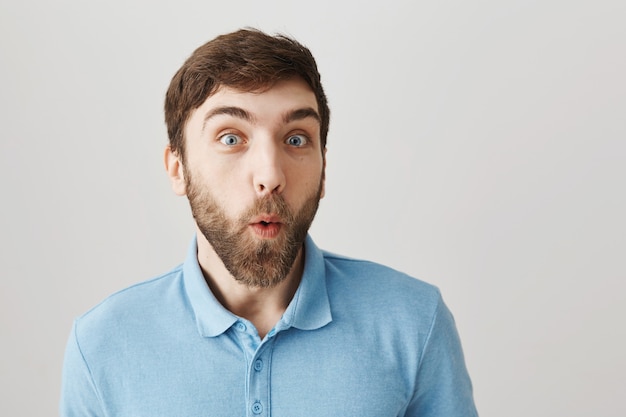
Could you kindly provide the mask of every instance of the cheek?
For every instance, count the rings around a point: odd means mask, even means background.
[[[324,191],[324,174],[322,166],[314,165],[305,170],[299,170],[296,175],[297,175],[296,181],[292,184],[294,189],[293,192],[298,194],[301,201],[308,199],[315,193],[316,193],[321,185],[323,195]]]

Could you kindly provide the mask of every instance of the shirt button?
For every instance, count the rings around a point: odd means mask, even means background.
[[[257,401],[252,406],[252,412],[257,415],[262,413],[263,411],[263,407],[261,403]]]
[[[263,366],[263,361],[261,359],[257,359],[254,364],[254,368],[257,372],[262,370]]]
[[[246,331],[246,325],[242,322],[237,322],[236,326],[238,330],[243,332]]]

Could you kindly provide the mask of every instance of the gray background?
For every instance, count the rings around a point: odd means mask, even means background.
[[[319,245],[332,251],[382,262],[438,285],[456,317],[481,416],[625,416],[626,364],[626,255],[626,143],[626,1],[424,1],[334,2],[244,1],[16,1],[0,0],[0,176],[2,183],[0,313],[0,416],[56,415],[63,350],[72,319],[114,291],[167,270],[182,261],[193,230],[186,200],[173,196],[161,163],[166,137],[161,108],[169,79],[195,47],[219,34],[247,25],[290,34],[309,46],[317,58],[333,112],[329,139],[327,194],[311,233]]]

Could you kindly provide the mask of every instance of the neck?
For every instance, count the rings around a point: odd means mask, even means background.
[[[237,281],[229,272],[202,233],[198,232],[197,236],[198,246],[198,261],[207,283],[217,300],[227,309],[237,316],[245,318],[254,324],[260,337],[263,338],[276,324],[281,318],[297,289],[304,269],[304,256],[302,247],[300,250],[287,277],[277,285],[269,288],[249,287]]]

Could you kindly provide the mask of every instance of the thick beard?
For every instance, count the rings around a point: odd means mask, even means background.
[[[282,196],[273,194],[258,200],[237,219],[231,219],[207,189],[201,191],[186,172],[187,193],[193,216],[201,232],[211,245],[235,280],[249,287],[271,288],[284,281],[289,273],[302,246],[319,205],[322,188],[322,181],[312,195],[308,197],[301,209],[293,214]],[[272,214],[280,217],[283,229],[278,237],[271,239],[260,239],[253,237],[248,229],[252,217],[263,214]]]

